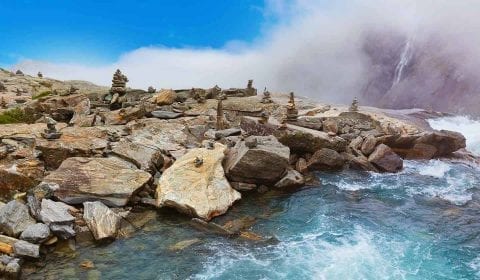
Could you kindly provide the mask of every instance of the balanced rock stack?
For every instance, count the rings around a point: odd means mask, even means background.
[[[1,82],[0,83],[0,92],[2,92],[6,91],[6,89],[5,85]]]
[[[118,93],[116,94],[122,95],[126,93],[126,83],[128,82],[128,78],[118,69],[117,69],[113,76],[112,82],[112,86],[110,92],[113,94]]]

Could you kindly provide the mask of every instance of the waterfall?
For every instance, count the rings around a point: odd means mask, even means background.
[[[410,39],[409,41],[407,41],[404,47],[398,63],[396,67],[392,87],[397,84],[401,81],[403,72],[406,66],[407,66],[411,59],[413,54],[412,47]]]

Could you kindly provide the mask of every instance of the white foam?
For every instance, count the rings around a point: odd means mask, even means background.
[[[428,120],[431,127],[438,130],[447,130],[456,131],[462,133],[466,138],[467,150],[475,154],[480,156],[480,121],[472,120],[471,118],[463,116],[457,116],[453,117],[448,117]]]
[[[439,160],[431,160],[427,165],[422,168],[420,168],[419,174],[426,176],[429,176],[439,178],[443,178],[447,172],[451,170],[450,164],[447,163]]]

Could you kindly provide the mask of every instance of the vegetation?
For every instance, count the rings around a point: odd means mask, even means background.
[[[32,100],[34,100],[42,98],[47,96],[52,95],[52,91],[46,91],[42,92],[36,95],[32,96]]]
[[[0,113],[0,124],[24,123],[29,123],[33,121],[33,116],[32,116],[28,114],[23,110],[19,108],[15,108],[2,112],[4,113]]]

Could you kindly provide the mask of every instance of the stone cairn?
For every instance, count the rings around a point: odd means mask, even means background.
[[[1,81],[0,83],[0,92],[5,92],[7,90],[5,86]]]
[[[357,112],[359,110],[358,105],[358,101],[356,97],[355,97],[352,102],[351,106],[349,107],[349,111],[352,112]]]
[[[246,95],[248,96],[252,96],[257,95],[257,91],[253,86],[253,80],[251,79],[252,80],[248,80],[246,91]]]
[[[156,92],[156,90],[153,86],[149,86],[147,90],[148,93],[152,94]]]
[[[21,70],[17,70],[15,73],[15,75],[20,76],[24,76],[24,74]]]
[[[61,132],[57,131],[56,126],[57,122],[55,120],[48,116],[45,116],[45,120],[47,125],[47,130],[46,128],[42,134],[41,132],[42,137],[48,140],[52,140],[60,138],[60,137],[62,134]]]
[[[18,87],[16,90],[16,96],[22,96],[22,89],[21,91]]]
[[[39,78],[43,78],[43,74],[39,71],[37,74],[38,79]]]
[[[273,100],[271,98],[271,93],[268,91],[267,90],[266,86],[263,93],[263,96],[261,102],[262,103],[264,104],[273,103]]]
[[[226,98],[226,95],[222,93],[220,93],[217,97],[218,100],[217,105],[217,115],[216,126],[216,130],[221,130],[225,129],[224,115],[223,106],[223,100],[227,99]]]
[[[115,105],[122,104],[121,99],[120,97],[124,96],[126,92],[126,83],[129,81],[127,77],[118,69],[117,69],[113,76],[112,82],[112,86],[110,90],[110,93],[112,96],[110,103],[111,105]],[[115,106],[113,107],[117,107],[119,106]]]
[[[292,92],[291,91],[289,100],[287,104],[287,113],[286,117],[287,121],[296,121],[298,118],[298,111],[296,108],[294,97],[294,93]]]
[[[206,101],[206,93],[204,89],[198,89],[192,88],[191,93],[195,100],[199,103],[205,103]]]

